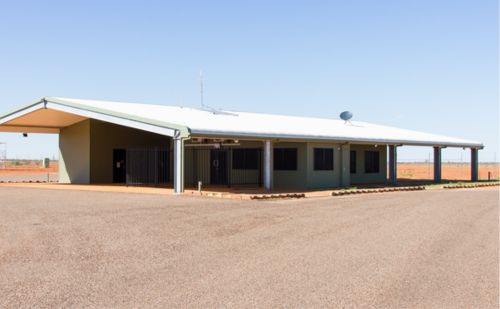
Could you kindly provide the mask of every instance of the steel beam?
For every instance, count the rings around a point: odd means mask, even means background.
[[[471,181],[475,182],[478,181],[478,149],[476,148],[471,148]]]
[[[184,190],[184,149],[183,145],[184,143],[182,138],[178,137],[173,138],[174,165],[174,192],[178,194],[182,193]]]
[[[395,145],[389,145],[389,182],[392,184],[397,184],[397,146]]]
[[[441,147],[437,146],[438,147],[434,147],[434,182],[439,183],[441,182]]]
[[[273,170],[272,161],[273,146],[271,141],[270,140],[266,140],[265,142],[264,140],[264,145],[263,158],[264,156],[263,165],[263,180],[264,188],[270,191],[273,187]]]

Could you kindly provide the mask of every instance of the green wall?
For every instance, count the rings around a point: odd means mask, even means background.
[[[289,142],[278,142],[273,144],[273,149],[280,148],[297,148],[297,170],[293,171],[284,171],[274,170],[273,177],[273,183],[275,188],[307,188],[307,175],[308,171],[307,152],[308,148],[307,143]]]
[[[351,145],[351,150],[355,150],[357,159],[356,169],[356,173],[351,175],[351,184],[381,183],[386,182],[387,180],[387,147],[385,146],[374,147],[373,145]],[[380,165],[379,173],[365,173],[365,156],[364,152],[368,150],[373,151],[379,151],[379,167]]]
[[[64,183],[112,183],[113,179],[113,149],[142,148],[151,148],[156,147],[169,149],[170,145],[170,138],[165,136],[95,120],[90,119],[65,128],[61,129],[59,140],[60,160],[59,182]]]
[[[339,149],[340,145],[336,144],[328,143],[307,143],[307,188],[329,188],[336,187],[340,186],[341,163],[341,152]],[[334,160],[334,169],[327,171],[314,171],[314,148],[328,148],[333,149],[334,155],[333,162]]]
[[[111,183],[113,179],[113,149],[142,148],[164,148],[171,149],[171,139],[165,136],[94,120],[86,120],[71,126],[61,129],[59,141],[60,153],[60,170],[59,177],[61,183]],[[341,145],[337,143],[275,142],[272,148],[297,148],[298,161],[296,171],[273,171],[274,188],[295,188],[299,189],[332,188],[342,186],[341,178],[347,175],[342,164],[342,153],[349,153],[341,150]],[[357,157],[357,173],[349,175],[351,184],[376,183],[382,183],[387,181],[387,150],[385,146],[377,147],[370,145],[350,145],[350,150],[355,150]],[[205,150],[197,159],[198,173],[194,176],[192,152],[186,148],[185,155],[185,184],[190,186],[200,180],[205,184],[210,184],[210,147]],[[334,171],[314,171],[314,148],[332,148],[334,152]],[[380,172],[375,174],[364,173],[364,154],[365,150],[374,150],[380,152]],[[229,155],[227,164],[230,169],[230,176],[232,180],[239,179],[245,182],[255,182],[260,176],[258,171],[232,169],[232,159]],[[232,148],[263,148],[263,142],[240,141],[240,145]],[[172,178],[173,158],[170,158],[170,174]],[[349,159],[343,161],[349,164]]]
[[[90,128],[90,120],[86,120],[60,130],[59,139],[59,183],[70,183],[85,184],[90,182]]]
[[[259,179],[261,176],[258,170],[246,170],[232,169],[232,159],[230,156],[229,160],[230,174],[231,179],[235,181],[239,181],[245,183],[259,183]],[[244,141],[240,141],[240,146],[233,147],[233,149],[242,148],[252,148],[263,149],[263,142]],[[261,157],[260,159],[262,164],[263,157],[263,154],[264,153],[260,152]]]
[[[210,174],[211,166],[210,155],[211,147],[185,147],[185,160],[184,173],[185,183],[187,187],[196,186],[198,181],[202,181],[203,184],[210,184]],[[232,152],[228,151],[227,165],[229,169],[230,176],[229,176],[232,181],[237,181],[242,182],[239,184],[252,183],[258,183],[260,175],[258,170],[246,170],[232,169],[232,158],[231,156]],[[240,141],[238,146],[231,146],[230,149],[247,148],[258,148],[262,149],[263,145],[263,142],[244,141]]]
[[[93,183],[112,183],[113,179],[113,149],[142,148],[169,148],[171,138],[166,136],[126,127],[112,124],[96,120],[90,120],[90,181]]]
[[[197,186],[197,181],[202,181],[203,185],[210,183],[210,148],[207,147],[199,148],[202,151],[198,151],[194,148],[186,147],[184,154],[184,175],[185,183],[186,187]]]

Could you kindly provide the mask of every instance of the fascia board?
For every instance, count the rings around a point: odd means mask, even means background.
[[[0,116],[0,124],[2,124],[30,113],[40,109],[44,108],[44,102],[40,100],[37,101],[20,107],[15,110],[13,110]]]
[[[481,143],[448,143],[446,142],[440,143],[421,141],[383,139],[367,139],[359,138],[315,136],[297,135],[275,134],[247,134],[239,132],[222,132],[199,130],[191,130],[192,136],[196,135],[210,137],[245,138],[270,139],[290,140],[299,141],[320,141],[358,143],[360,144],[365,143],[385,145],[386,144],[391,144],[413,146],[451,147],[468,148],[476,148],[481,149],[485,146]]]

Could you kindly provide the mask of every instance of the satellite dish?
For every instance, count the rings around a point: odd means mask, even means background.
[[[345,111],[341,113],[340,116],[341,119],[347,122],[353,117],[353,114],[352,113],[348,111]]]

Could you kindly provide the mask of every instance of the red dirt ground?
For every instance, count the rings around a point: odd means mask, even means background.
[[[405,179],[420,179],[424,180],[433,178],[433,163],[398,163],[398,178]],[[16,166],[7,166],[6,169],[0,168],[0,175],[10,175],[37,174],[58,173],[58,162],[51,162],[50,167],[46,169],[39,166],[39,164],[35,164]],[[442,163],[442,178],[449,180],[470,180],[470,164],[466,163]],[[488,163],[481,163],[479,166],[479,180],[488,180],[488,173],[489,171],[491,180],[500,179],[500,164]]]
[[[433,163],[398,163],[398,178],[405,179],[420,179],[424,180],[429,179],[429,180],[433,179]],[[442,163],[442,179],[451,180],[470,180],[470,163]],[[492,180],[499,179],[500,164],[496,163],[481,163],[479,166],[479,180],[488,180],[488,171],[490,174],[490,179]]]
[[[49,168],[43,168],[40,164],[36,163],[32,163],[25,165],[21,165],[17,166],[9,164],[4,168],[0,167],[0,175],[14,175],[31,174],[35,174],[58,173],[58,162],[50,162]]]

